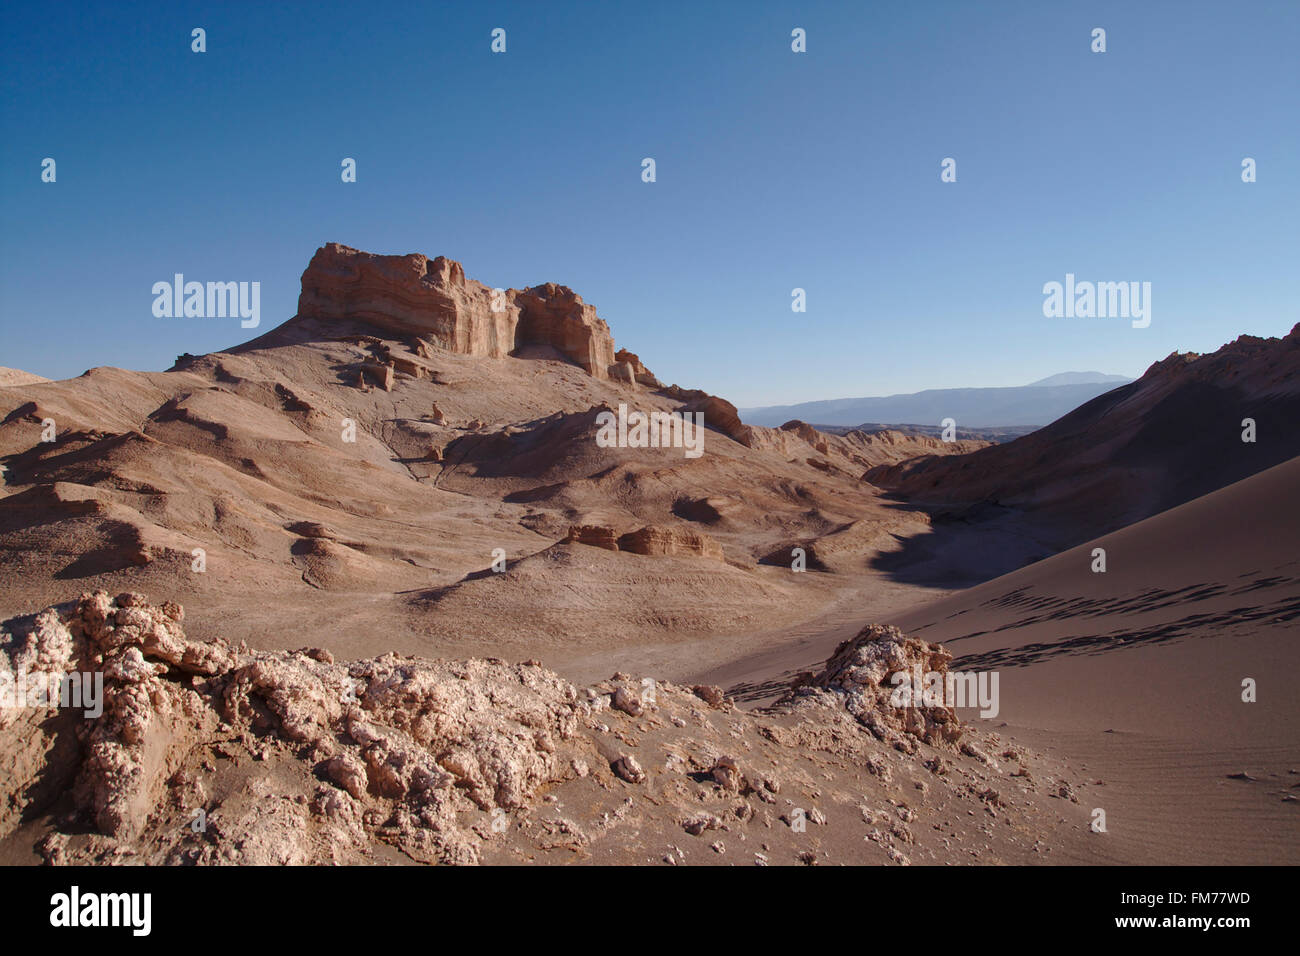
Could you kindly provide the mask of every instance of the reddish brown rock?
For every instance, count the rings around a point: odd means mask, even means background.
[[[662,384],[641,361],[637,355],[625,349],[619,349],[614,355],[615,363],[628,366],[635,382],[650,388],[659,388]]]
[[[571,526],[565,541],[572,543],[578,543],[615,551],[619,550],[619,540],[615,530],[607,526],[587,525]]]
[[[369,382],[382,388],[386,391],[391,391],[395,381],[393,366],[383,365],[376,363],[365,363],[360,368],[362,383]]]
[[[513,293],[512,300],[520,311],[515,340],[515,348],[531,345],[548,345],[554,347],[596,378],[607,378],[609,366],[614,362],[614,344],[608,325],[597,317],[595,308],[584,303],[581,297],[567,287],[550,283]]]
[[[751,443],[751,428],[741,422],[737,408],[731,403],[719,397],[700,392],[694,392],[701,397],[691,399],[681,409],[685,412],[703,412],[706,427],[722,432],[739,443],[748,447]]]
[[[606,379],[615,360],[613,340],[608,325],[571,289],[550,282],[523,290],[504,290],[499,294],[476,280],[466,279],[462,265],[444,257],[431,258],[417,253],[400,256],[374,255],[332,242],[318,249],[303,275],[297,315],[305,319],[358,321],[417,340],[417,356],[426,357],[432,345],[459,354],[503,358],[529,345],[551,346],[596,378]],[[405,359],[402,370],[422,378],[423,366]]]
[[[721,545],[708,535],[691,530],[657,526],[648,526],[619,537],[617,541],[618,549],[641,555],[695,556],[721,561],[725,559]]]

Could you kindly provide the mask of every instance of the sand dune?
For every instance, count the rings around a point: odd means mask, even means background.
[[[1054,738],[1106,783],[1111,834],[1098,843],[1098,858],[1131,863],[1296,862],[1300,857],[1300,774],[1294,743],[1300,736],[1300,661],[1295,652],[1300,615],[1300,459],[1293,459],[1241,482],[898,619],[899,626],[951,649],[959,669],[997,668],[1002,674],[1002,721],[1034,731],[1026,740]],[[1093,548],[1105,548],[1108,569],[1103,575],[1090,570]],[[1242,702],[1242,682],[1249,677],[1258,684],[1258,702]]]
[[[1228,487],[1007,575],[928,604],[885,617],[908,632],[943,645],[956,656],[952,668],[1000,673],[1000,712],[993,721],[1010,740],[1033,746],[1051,746],[1071,755],[1093,782],[1092,806],[1107,810],[1108,832],[1089,843],[1079,862],[1148,863],[1295,863],[1300,857],[1300,772],[1293,743],[1300,737],[1300,702],[1292,691],[1300,677],[1295,641],[1300,613],[1300,459],[1293,459]],[[852,627],[844,622],[792,643],[700,673],[757,703],[772,700],[795,674],[816,669]],[[1258,702],[1242,702],[1243,680],[1257,683]],[[1094,548],[1105,549],[1107,572],[1092,572]]]

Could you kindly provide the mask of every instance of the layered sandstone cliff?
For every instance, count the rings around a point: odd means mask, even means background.
[[[399,335],[415,337],[454,353],[502,359],[527,346],[551,346],[597,379],[616,377],[635,382],[654,379],[638,361],[625,371],[626,360],[616,364],[614,342],[608,326],[572,289],[551,282],[525,289],[494,290],[465,276],[462,265],[444,257],[430,258],[421,254],[375,255],[332,242],[318,249],[302,277],[298,316],[326,320],[353,319]]]

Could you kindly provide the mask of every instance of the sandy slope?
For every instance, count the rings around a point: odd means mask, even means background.
[[[1002,720],[1049,735],[1106,781],[1111,838],[1099,844],[1098,858],[1127,862],[1300,862],[1300,803],[1290,798],[1300,797],[1300,699],[1294,691],[1300,681],[1300,500],[1300,458],[1294,460],[1026,569],[898,618],[898,624],[929,640],[943,642],[958,657],[955,667],[999,669],[1002,673]],[[1105,548],[1109,570],[1103,575],[1090,571],[1092,548]],[[1258,682],[1258,703],[1241,702],[1244,678]],[[1254,780],[1229,778],[1243,772]]]
[[[1027,519],[1054,553],[1194,499],[1300,455],[1300,327],[1279,339],[1242,336],[1211,354],[1175,354],[1153,365],[1139,380],[1099,396],[1048,426],[1014,441],[958,457],[922,457],[870,469],[866,479],[901,496],[914,505],[923,503],[943,509],[962,523],[990,526]],[[1243,441],[1243,421],[1254,421],[1255,441]]]
[[[994,720],[1012,740],[1069,753],[1096,782],[1093,806],[1106,810],[1108,833],[1088,845],[1085,862],[1251,863],[1300,861],[1300,779],[1297,626],[1300,616],[1300,459],[1293,459],[1246,480],[1018,571],[888,619],[910,633],[945,645],[956,657],[954,669],[999,671],[1001,711]],[[845,633],[841,626],[801,645],[744,659],[706,674],[723,685],[751,685],[816,667]],[[1241,702],[1243,678],[1257,681],[1258,702]],[[1091,572],[1093,548],[1106,549],[1107,572]]]
[[[51,381],[41,376],[21,370],[0,366],[0,387],[19,385],[36,384]]]

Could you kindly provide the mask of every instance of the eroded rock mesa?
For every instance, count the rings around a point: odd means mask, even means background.
[[[376,255],[331,242],[317,250],[302,277],[298,317],[325,320],[353,319],[404,337],[414,337],[454,353],[502,359],[527,346],[551,346],[597,379],[616,377],[632,382],[656,381],[635,356],[628,354],[616,364],[614,342],[608,326],[573,289],[552,283],[498,292],[466,276],[462,264],[443,257],[430,258],[422,254]]]

